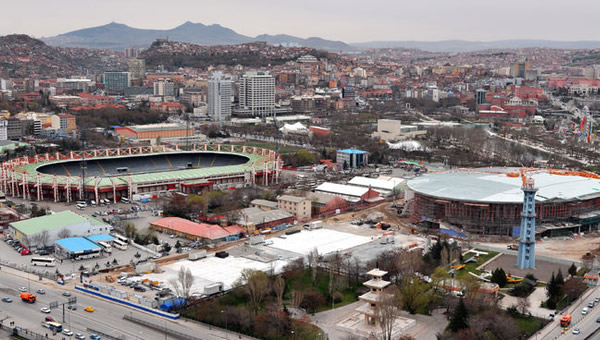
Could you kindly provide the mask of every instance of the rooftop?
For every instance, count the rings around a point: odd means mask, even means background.
[[[261,199],[255,199],[251,201],[251,204],[257,205],[270,207],[273,208],[277,208],[277,202]]]
[[[368,188],[349,185],[337,184],[338,183],[325,182],[315,188],[315,192],[325,192],[335,194],[337,194],[354,197],[360,197],[366,193],[370,189]]]
[[[81,252],[89,250],[96,250],[101,248],[94,243],[85,238],[81,237],[73,237],[71,238],[67,238],[56,241],[56,245],[57,244],[70,252]]]
[[[355,149],[344,149],[342,150],[338,150],[338,152],[346,153],[357,154],[365,154],[369,152],[361,150]]]
[[[215,240],[224,238],[232,234],[236,234],[240,231],[237,229],[228,230],[218,225],[197,223],[178,217],[165,217],[151,222],[150,224],[187,234],[197,236],[197,237],[211,240]]]
[[[282,209],[277,209],[268,211],[264,211],[258,208],[246,208],[241,210],[242,217],[241,218],[241,224],[245,225],[249,225],[253,224],[255,225],[267,223],[293,217],[293,215],[286,211]]]
[[[407,185],[409,189],[422,194],[442,199],[449,199],[461,201],[488,203],[523,203],[523,193],[521,189],[522,183],[520,176],[515,176],[520,170],[516,168],[482,168],[480,169],[467,169],[438,173],[430,173],[408,181]],[[544,170],[540,169],[529,175],[535,180],[535,185],[538,190],[535,198],[537,202],[556,201],[582,200],[600,197],[600,180],[592,177],[585,177],[581,174],[566,172],[559,170]]]
[[[299,203],[304,201],[308,199],[305,197],[300,197],[288,195],[282,195],[277,197],[278,200],[286,201],[290,202]]]
[[[110,241],[114,240],[116,238],[111,235],[107,234],[102,234],[98,235],[94,235],[86,237],[89,240],[93,242]]]
[[[72,225],[80,224],[89,221],[88,219],[73,212],[67,210],[65,211],[21,221],[11,223],[10,225],[25,235],[31,235],[46,231],[49,231],[66,228]]]
[[[388,179],[372,178],[357,176],[349,180],[348,184],[358,186],[367,187],[371,187],[376,190],[379,189],[389,191],[393,190],[406,181],[400,178],[396,178],[392,177]]]

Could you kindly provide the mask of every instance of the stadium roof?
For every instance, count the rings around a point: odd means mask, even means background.
[[[25,235],[31,235],[46,231],[49,231],[66,228],[73,225],[83,223],[90,220],[86,218],[68,210],[65,211],[21,221],[11,223],[10,225]]]
[[[491,169],[484,169],[462,170],[442,173],[430,173],[408,181],[408,188],[418,193],[442,199],[448,199],[462,201],[488,203],[519,203],[523,202],[522,182],[521,178],[508,176],[507,173],[518,173],[518,169],[513,168]],[[529,175],[535,180],[535,186],[538,190],[535,197],[537,202],[554,201],[582,200],[600,197],[600,180],[571,174],[567,175],[552,174],[544,170],[540,170]]]
[[[128,128],[138,132],[145,131],[158,131],[177,130],[186,129],[186,126],[181,124],[175,123],[160,123],[156,124],[137,125],[122,127],[123,128]]]
[[[81,237],[73,237],[71,238],[67,238],[59,240],[58,239],[55,243],[61,247],[72,253],[89,251],[96,250],[100,250],[101,247],[92,242],[85,238]]]

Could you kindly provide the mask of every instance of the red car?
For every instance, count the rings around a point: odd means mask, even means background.
[[[31,254],[29,250],[30,249],[25,248],[21,250],[21,255],[29,255]]]
[[[45,319],[45,321],[49,322],[53,322],[55,320],[50,316],[46,316]]]

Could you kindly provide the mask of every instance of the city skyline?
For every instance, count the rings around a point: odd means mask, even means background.
[[[67,0],[57,3],[40,3],[34,7],[18,2],[2,4],[6,11],[13,13],[27,13],[27,21],[20,15],[13,15],[0,22],[0,35],[22,33],[38,37],[49,37],[79,29],[100,26],[113,22],[122,23],[135,28],[154,29],[169,29],[189,21],[208,25],[216,24],[233,29],[237,33],[253,37],[262,34],[287,34],[305,38],[314,36],[332,40],[339,40],[349,43],[392,40],[406,40],[429,41],[450,40],[487,41],[514,39],[533,39],[575,41],[597,39],[593,24],[586,24],[586,29],[575,34],[564,27],[577,27],[583,22],[594,23],[594,15],[600,8],[600,4],[587,0],[578,1],[578,5],[556,11],[557,1],[523,1],[509,0],[499,3],[491,3],[469,0],[464,0],[459,3],[433,0],[426,3],[416,2],[379,1],[376,5],[358,7],[361,3],[354,1],[319,2],[310,0],[301,3],[280,3],[273,0],[212,2],[199,4],[193,1],[178,1],[166,8],[162,2],[133,0],[125,3],[109,0],[100,8],[94,8],[94,18],[89,17],[90,4],[86,2]]]

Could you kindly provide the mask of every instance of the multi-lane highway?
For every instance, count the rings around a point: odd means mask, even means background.
[[[600,303],[596,303],[594,308],[590,308],[587,314],[582,314],[583,308],[587,307],[589,302],[600,296],[600,288],[596,287],[589,290],[584,293],[584,297],[579,300],[561,315],[557,315],[550,325],[540,333],[530,338],[535,340],[536,336],[540,339],[596,339],[600,338],[599,332],[595,338],[593,334],[600,326],[597,320],[600,316]],[[563,329],[559,326],[560,318],[568,312],[572,315],[572,321],[565,333],[562,333]],[[576,328],[579,329],[579,334],[574,334],[572,330]]]
[[[50,316],[75,333],[83,333],[87,336],[95,331],[103,333],[115,338],[152,340],[159,339],[173,338],[161,330],[154,330],[123,319],[127,315],[152,323],[166,329],[179,332],[204,339],[213,339],[238,338],[237,334],[233,334],[198,323],[182,320],[173,321],[118,304],[74,290],[72,286],[63,287],[48,281],[27,280],[26,274],[13,271],[3,266],[0,273],[0,297],[8,296],[13,299],[13,303],[0,302],[0,319],[5,327],[13,320],[16,326],[34,331],[43,335],[47,334],[52,338],[52,333],[46,328],[42,327],[42,322],[46,316]],[[41,313],[40,308],[49,306],[51,302],[56,301],[60,304],[66,302],[68,298],[62,295],[65,290],[71,292],[73,297],[77,297],[77,310],[71,311],[65,307],[64,322],[62,306],[52,309],[50,314]],[[18,287],[26,287],[36,294],[37,302],[33,304],[21,302]],[[84,310],[85,306],[91,306],[96,310],[91,313]],[[42,295],[35,292],[41,288],[47,292]],[[62,339],[63,335],[56,335],[56,339]]]

